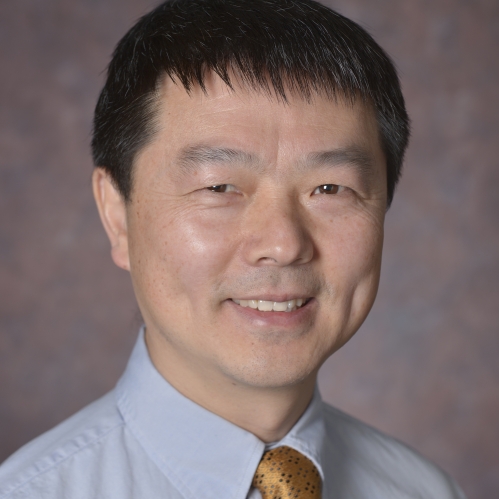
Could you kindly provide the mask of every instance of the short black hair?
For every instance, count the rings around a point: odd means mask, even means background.
[[[126,201],[131,198],[133,165],[137,153],[153,138],[158,84],[166,74],[189,91],[195,84],[204,89],[204,80],[207,72],[214,71],[230,87],[232,74],[249,87],[271,91],[286,102],[286,88],[308,100],[315,93],[322,93],[333,99],[337,94],[353,99],[360,97],[372,103],[376,114],[383,149],[386,157],[388,205],[392,202],[395,187],[398,181],[409,136],[409,122],[397,72],[390,58],[365,30],[354,22],[313,0],[168,0],[140,19],[118,43],[108,68],[106,83],[100,95],[95,111],[92,146],[94,164],[107,170]]]

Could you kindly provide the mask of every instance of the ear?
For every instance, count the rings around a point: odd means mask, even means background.
[[[114,262],[117,266],[126,270],[130,270],[128,243],[128,238],[126,208],[124,198],[117,189],[109,174],[102,168],[98,167],[94,170],[92,178],[93,192],[101,220],[111,244],[111,255]]]

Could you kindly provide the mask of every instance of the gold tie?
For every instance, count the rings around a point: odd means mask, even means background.
[[[282,446],[265,452],[255,473],[253,481],[253,486],[259,490],[263,499],[321,499],[321,479],[317,469],[313,462],[299,452],[287,446]]]

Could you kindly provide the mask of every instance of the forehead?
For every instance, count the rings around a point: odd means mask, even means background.
[[[372,106],[359,98],[353,102],[339,95],[333,99],[321,94],[313,94],[309,101],[291,90],[287,92],[287,103],[272,92],[268,92],[264,89],[256,89],[234,82],[232,89],[225,84],[216,74],[210,73],[205,82],[206,91],[195,85],[189,93],[179,84],[175,83],[169,78],[165,78],[159,93],[159,103],[162,116],[166,117],[164,113],[177,113],[177,118],[181,117],[203,121],[207,119],[211,121],[219,119],[221,124],[226,120],[234,119],[239,116],[266,121],[270,118],[279,119],[282,125],[288,125],[292,123],[293,117],[300,117],[304,126],[314,125],[327,127],[340,121],[367,125],[376,125]]]
[[[157,132],[151,144],[145,149],[172,159],[189,147],[201,146],[230,148],[245,151],[269,164],[288,159],[295,161],[312,153],[329,150],[349,148],[366,151],[376,162],[385,163],[381,149],[377,124],[372,106],[359,98],[355,102],[338,96],[335,100],[318,94],[307,100],[288,91],[288,101],[284,102],[274,95],[234,83],[232,90],[217,75],[211,74],[206,79],[206,91],[196,86],[189,92],[169,78],[165,79],[158,92],[157,101]]]

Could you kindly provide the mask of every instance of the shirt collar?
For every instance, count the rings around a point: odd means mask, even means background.
[[[308,457],[316,466],[324,482],[324,474],[323,469],[326,435],[323,403],[318,388],[316,387],[313,398],[305,412],[284,438],[279,441],[265,446],[267,450],[283,445],[291,447]]]
[[[209,499],[224,497],[239,499],[246,498],[255,471],[266,448],[288,445],[303,453],[313,461],[323,477],[322,460],[325,431],[321,399],[317,390],[311,403],[301,418],[283,439],[267,446],[251,433],[206,410],[178,392],[156,370],[149,357],[144,338],[144,328],[142,328],[126,369],[116,388],[117,405],[128,427],[154,462],[186,498],[198,499],[202,497]]]

